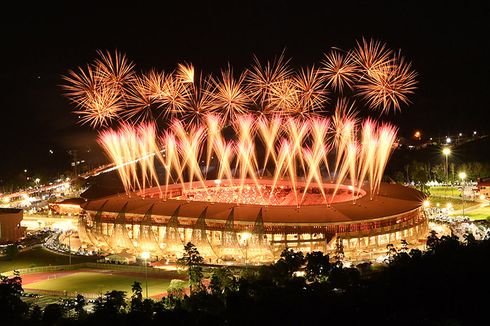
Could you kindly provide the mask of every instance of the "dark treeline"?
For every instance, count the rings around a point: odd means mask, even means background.
[[[467,176],[467,181],[477,181],[478,178],[483,178],[490,177],[490,162],[487,154],[490,149],[490,137],[487,136],[476,140],[461,144],[456,144],[449,146],[452,153],[448,156],[447,177],[446,176],[446,165],[445,156],[442,152],[443,146],[430,145],[421,149],[410,149],[406,147],[400,148],[394,151],[388,163],[385,173],[385,181],[407,182],[424,183],[428,181],[433,181],[446,182],[446,180],[451,183],[460,183],[458,173],[462,171],[466,172]]]
[[[490,290],[488,279],[488,260],[490,256],[490,240],[476,241],[471,235],[467,235],[463,244],[454,237],[445,236],[438,238],[434,232],[428,238],[428,251],[413,250],[409,251],[403,246],[398,252],[393,245],[387,245],[389,264],[383,270],[375,272],[366,264],[351,268],[344,267],[340,255],[331,260],[320,252],[314,252],[306,255],[286,249],[274,265],[246,269],[238,276],[226,267],[213,270],[208,287],[203,285],[203,271],[199,254],[191,244],[186,245],[186,254],[180,262],[187,266],[191,288],[190,296],[180,289],[170,290],[167,297],[159,301],[143,298],[142,284],[135,282],[130,295],[120,291],[107,292],[104,296],[96,300],[93,312],[87,313],[83,308],[86,303],[82,295],[70,301],[68,305],[50,304],[42,311],[38,306],[25,304],[21,298],[22,289],[20,276],[2,279],[0,287],[0,313],[3,325],[304,325],[311,324],[372,325],[487,325],[489,318],[487,309]]]

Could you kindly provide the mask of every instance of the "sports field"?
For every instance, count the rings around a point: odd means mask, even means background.
[[[465,211],[465,216],[466,216],[473,220],[486,220],[490,221],[490,206],[486,206],[484,207],[480,207],[469,211]]]
[[[34,248],[32,249],[18,253],[13,259],[9,259],[6,257],[0,257],[0,273],[17,269],[55,265],[69,265],[69,257],[66,255],[58,254],[42,248]],[[95,257],[89,257],[72,255],[71,260],[72,264],[88,262],[94,262],[99,258]]]
[[[461,195],[461,191],[456,187],[436,186],[429,188],[430,195],[436,197],[446,197],[448,196],[453,197],[457,197]]]
[[[466,200],[451,198],[432,196],[430,196],[429,198],[430,204],[431,202],[432,207],[438,207],[443,208],[447,207],[448,203],[450,203],[455,211],[460,211],[463,207],[463,203],[465,208],[468,208],[478,204],[478,202],[477,202]],[[439,206],[436,205],[439,204]]]
[[[146,295],[145,284],[145,274],[139,273],[117,272],[108,270],[80,269],[81,270],[35,273],[22,275],[23,281],[23,286],[26,291],[33,290],[58,291],[98,294],[103,294],[108,291],[115,290],[126,291],[129,298],[131,294],[131,285],[136,281],[141,282],[144,296]],[[170,279],[149,274],[148,277],[148,294],[152,297],[161,297],[166,290],[170,282]]]

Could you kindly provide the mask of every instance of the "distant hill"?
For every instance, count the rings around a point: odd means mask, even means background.
[[[440,164],[445,162],[445,157],[442,153],[443,146],[428,145],[426,148],[420,149],[399,148],[394,151],[386,169],[387,174],[391,174],[397,171],[403,171],[405,165],[413,161],[425,162],[430,163],[433,165]],[[450,145],[451,151],[448,161],[457,165],[467,162],[485,162],[490,163],[490,137],[486,136],[472,141],[457,145],[453,144],[451,147]]]

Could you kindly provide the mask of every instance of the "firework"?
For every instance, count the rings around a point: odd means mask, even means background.
[[[126,55],[116,50],[113,55],[109,51],[103,52],[98,50],[99,58],[95,60],[95,65],[97,68],[97,74],[101,81],[103,83],[109,87],[115,88],[118,90],[123,91],[125,86],[131,83],[135,75],[134,68],[135,67],[133,63],[127,60]]]
[[[324,105],[327,101],[327,94],[328,94],[324,80],[319,70],[314,67],[304,69],[300,69],[298,73],[294,78],[294,83],[298,91],[299,101],[298,106],[302,109],[300,110],[308,113],[323,110]]]
[[[182,118],[190,123],[199,123],[205,121],[205,115],[212,111],[213,106],[212,87],[212,83],[209,77],[205,78],[202,76],[200,76],[199,80],[189,85],[186,89],[185,97],[186,103],[185,109],[182,114]]]
[[[291,201],[300,206],[308,192],[317,188],[325,204],[331,203],[344,182],[351,185],[353,201],[361,194],[360,189],[367,178],[371,197],[378,191],[384,169],[391,152],[397,129],[390,125],[379,125],[369,118],[360,125],[346,116],[342,123],[343,132],[336,136],[336,130],[330,129],[329,119],[317,118],[307,121],[291,118],[284,120],[277,116],[271,122],[264,117],[256,118],[250,115],[238,116],[233,123],[236,139],[226,139],[221,132],[221,120],[213,115],[206,115],[206,123],[195,123],[191,125],[174,119],[171,128],[158,139],[155,125],[150,123],[135,127],[126,123],[118,130],[109,130],[101,133],[99,141],[109,157],[117,168],[126,191],[140,190],[144,193],[146,187],[153,186],[158,188],[161,196],[168,196],[168,187],[171,181],[180,183],[186,194],[198,189],[210,200],[219,195],[217,190],[209,190],[206,181],[208,170],[212,166],[217,180],[224,179],[227,186],[237,187],[237,193],[233,200],[249,202],[252,190],[255,199],[263,203],[272,203],[278,184],[286,179],[290,186]],[[267,166],[271,174],[271,183],[269,189],[264,189],[259,180],[264,176],[258,168]],[[161,182],[157,171],[156,162],[160,162],[165,170],[165,180]],[[325,187],[332,182],[335,187],[332,195],[327,195]],[[335,151],[336,159],[331,166],[328,157],[329,151]],[[323,178],[322,171],[329,171],[333,180],[328,181]],[[260,155],[260,148],[265,149],[265,155]],[[299,188],[300,180],[303,186]]]
[[[363,37],[362,42],[357,42],[357,46],[352,53],[352,57],[354,61],[361,69],[362,73],[370,77],[379,74],[380,71],[392,63],[392,50],[388,49],[385,44],[371,39],[369,41],[364,38]]]
[[[180,64],[178,65],[177,74],[177,78],[183,83],[190,83],[190,84],[194,83],[195,79],[194,78],[195,72],[194,68],[192,64]]]
[[[245,73],[241,74],[238,79],[235,79],[233,75],[233,70],[229,65],[228,68],[221,72],[221,80],[213,82],[215,89],[213,93],[213,110],[218,114],[220,114],[227,120],[233,121],[236,115],[247,113],[250,100],[244,88]]]
[[[161,105],[159,105],[163,110],[163,114],[162,116],[166,119],[170,119],[175,116],[182,114],[185,110],[187,102],[186,99],[187,87],[179,79],[172,75],[168,75],[164,80],[161,92],[157,97],[157,102]]]
[[[213,112],[224,117],[223,123],[228,124],[238,115],[248,114],[293,116],[308,119],[315,115],[331,111],[328,98],[336,94],[348,94],[357,96],[363,100],[358,103],[359,108],[365,106],[383,113],[400,110],[402,104],[408,104],[410,96],[416,88],[416,73],[409,62],[380,42],[363,38],[353,50],[345,51],[335,48],[325,54],[319,69],[314,66],[295,71],[289,67],[290,60],[286,58],[284,52],[273,60],[262,63],[256,56],[251,67],[240,73],[235,73],[230,64],[217,78],[197,72],[192,64],[179,64],[173,74],[152,70],[144,74],[136,73],[134,64],[119,52],[98,52],[99,57],[91,65],[68,72],[63,87],[68,98],[76,104],[78,114],[84,117],[82,122],[98,127],[114,120],[133,121],[148,121],[161,120],[166,124],[174,118],[180,118],[194,123],[202,121],[207,113]]]
[[[62,87],[65,91],[68,98],[78,105],[82,106],[88,99],[99,87],[100,83],[96,72],[92,66],[87,65],[85,69],[79,67],[77,71],[72,70],[68,71],[68,75],[61,77],[67,82]]]
[[[258,58],[254,56],[254,63],[251,69],[247,70],[246,74],[247,78],[248,88],[251,98],[255,99],[255,100],[261,108],[264,113],[270,111],[269,95],[271,94],[272,88],[288,79],[291,76],[292,72],[288,65],[290,60],[285,59],[284,51],[279,57],[272,61],[267,61],[266,65],[262,65]]]
[[[84,97],[83,101],[80,102],[79,109],[73,112],[80,115],[81,124],[89,124],[93,127],[96,127],[108,125],[110,121],[119,118],[120,114],[123,109],[120,93],[111,88],[107,89],[103,88],[99,88],[87,93]]]
[[[125,98],[128,109],[123,114],[126,118],[130,119],[134,119],[136,121],[140,120],[145,121],[153,119],[153,113],[152,111],[154,102],[154,94],[151,89],[156,86],[155,85],[152,80],[150,83],[148,79],[155,76],[148,76],[144,75],[142,76],[136,76],[132,82],[126,95]]]
[[[415,91],[417,74],[405,58],[378,41],[362,39],[353,50],[345,51],[334,48],[325,55],[319,67],[315,65],[294,71],[284,53],[271,61],[260,62],[255,56],[252,66],[240,74],[229,65],[217,78],[197,71],[192,64],[179,64],[175,71],[168,73],[152,69],[145,73],[136,72],[134,64],[119,52],[98,52],[99,58],[85,67],[70,71],[65,75],[63,88],[67,96],[75,105],[81,121],[95,128],[120,121],[121,128],[102,131],[99,142],[115,166],[127,192],[138,191],[144,193],[146,188],[157,187],[162,197],[167,197],[170,183],[181,183],[185,198],[196,196],[205,200],[216,200],[216,196],[232,196],[232,201],[248,203],[255,201],[267,204],[278,204],[275,195],[278,191],[285,191],[283,180],[287,181],[290,202],[300,205],[314,191],[321,196],[323,204],[330,204],[341,190],[345,196],[343,184],[349,184],[353,202],[361,193],[360,188],[367,184],[371,199],[376,194],[396,136],[396,128],[367,119],[363,122],[359,121],[358,110],[367,107],[383,113],[400,110],[402,105],[409,103],[409,96]],[[231,187],[230,194],[210,188],[206,178],[217,178],[219,188]],[[259,179],[270,178],[270,185],[264,187]],[[328,184],[335,184],[333,193],[325,191]],[[165,128],[165,133],[159,136],[158,128]],[[358,96],[355,103],[348,95]],[[321,117],[326,113],[330,113],[330,117]]]
[[[353,88],[356,80],[358,79],[358,68],[354,63],[353,56],[351,52],[345,53],[333,48],[329,53],[325,54],[322,63],[321,72],[326,80],[328,86],[329,86],[335,91],[341,93],[345,90]]]
[[[416,72],[411,69],[411,64],[405,61],[404,57],[395,56],[390,64],[378,67],[377,71],[368,75],[358,87],[359,91],[359,95],[363,96],[366,101],[371,108],[380,110],[383,112],[389,112],[390,110],[401,111],[401,103],[409,104],[408,94],[413,94],[416,87]]]

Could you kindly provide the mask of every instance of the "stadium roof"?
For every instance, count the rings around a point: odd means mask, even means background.
[[[262,216],[264,223],[291,224],[297,225],[314,223],[319,224],[350,222],[386,217],[406,212],[420,207],[425,196],[417,190],[393,184],[382,184],[378,195],[372,200],[365,196],[357,200],[355,204],[350,201],[338,203],[333,203],[329,208],[325,205],[293,206],[270,206],[229,203],[220,203],[202,202],[170,199],[166,201],[158,198],[142,198],[135,195],[129,196],[125,194],[120,194],[89,201],[81,206],[86,210],[94,212],[98,211],[118,213],[125,209],[125,214],[134,214],[143,216],[151,208],[151,216],[173,216],[178,208],[178,217],[198,218],[207,206],[206,220],[213,220],[226,221],[232,209],[234,208],[234,222],[255,222],[262,208]]]

